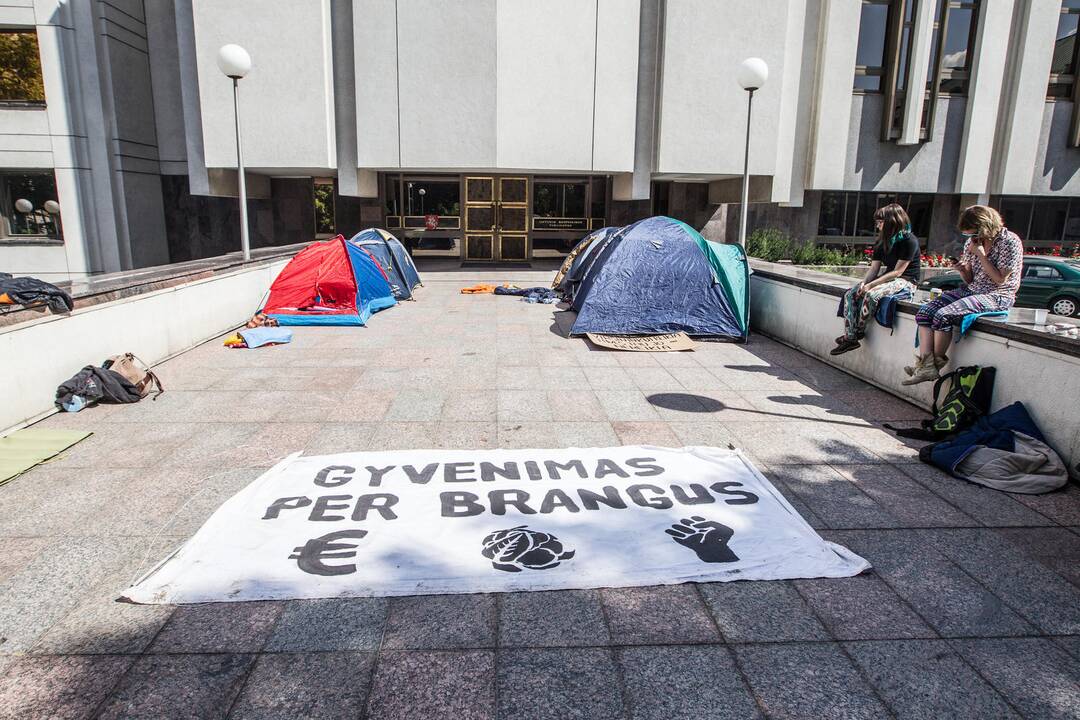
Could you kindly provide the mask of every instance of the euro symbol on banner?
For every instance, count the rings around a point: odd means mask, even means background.
[[[296,547],[293,554],[288,558],[297,560],[299,569],[310,574],[326,576],[349,574],[356,571],[356,564],[328,565],[324,562],[329,559],[350,558],[355,557],[357,542],[335,542],[346,538],[359,540],[368,534],[364,529],[336,531],[308,541],[303,545]]]

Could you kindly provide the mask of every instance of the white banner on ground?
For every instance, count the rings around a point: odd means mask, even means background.
[[[184,603],[275,599],[494,592],[651,585],[688,582],[853,576],[870,567],[865,560],[840,546],[823,540],[740,452],[707,447],[670,448],[630,446],[613,448],[494,451],[429,450],[351,453],[328,456],[287,458],[223,504],[186,544],[125,592],[124,599],[139,603]]]

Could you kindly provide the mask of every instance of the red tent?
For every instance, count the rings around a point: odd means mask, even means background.
[[[349,315],[356,317],[359,325],[356,281],[343,236],[339,235],[331,240],[313,243],[298,253],[281,272],[271,286],[269,297],[263,310],[266,314],[278,316],[303,316],[309,318],[328,316],[327,321],[340,323],[344,318],[333,317]]]

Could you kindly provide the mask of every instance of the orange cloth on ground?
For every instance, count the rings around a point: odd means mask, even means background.
[[[491,284],[478,284],[460,289],[461,294],[488,294],[493,293],[497,285]]]
[[[242,337],[238,333],[232,335],[225,340],[223,344],[227,347],[236,347],[247,348],[246,344]]]
[[[2,293],[0,296],[0,304],[16,304],[10,297],[7,293]]]

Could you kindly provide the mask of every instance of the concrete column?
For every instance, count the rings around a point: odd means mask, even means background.
[[[910,44],[902,129],[898,144],[903,145],[915,145],[921,141],[921,129],[923,110],[925,103],[925,89],[934,61],[930,56],[930,50],[937,2],[918,2],[915,7]]]
[[[76,40],[69,8],[58,5],[46,13],[44,6],[37,8],[35,17],[27,18],[36,23],[43,80],[47,101],[46,113],[57,196],[61,209],[60,217],[63,233],[66,270],[72,273],[85,273],[101,267],[102,248],[95,210],[80,99],[81,86],[77,74],[71,72],[76,54]],[[24,8],[33,16],[36,11],[31,8]],[[5,16],[5,20],[18,19]]]
[[[113,272],[128,266],[130,255],[121,256],[118,241],[117,217],[114,213],[115,198],[110,176],[109,138],[107,129],[102,82],[98,69],[97,36],[95,6],[90,3],[79,3],[70,6],[72,34],[71,42],[65,44],[63,49],[69,52],[62,61],[66,70],[71,71],[72,79],[68,89],[73,91],[68,100],[73,106],[73,112],[79,115],[86,138],[85,160],[87,172],[77,174],[78,179],[87,181],[79,185],[80,200],[86,204],[88,216],[86,225],[93,225],[92,234],[87,238],[94,238],[94,242],[87,246],[88,272]]]
[[[191,0],[175,0],[175,16],[181,95],[184,118],[185,147],[190,194],[205,195],[210,194],[210,182],[205,160],[203,137],[202,116],[194,33],[194,21]]]
[[[398,22],[398,3],[380,0],[353,0],[353,25],[354,87],[356,128],[353,135],[358,149],[352,167],[395,168],[402,166],[400,99],[400,58]],[[339,169],[344,165],[339,161]]]
[[[635,163],[637,94],[639,59],[639,40],[641,12],[640,0],[597,0],[596,7],[595,61],[594,65],[591,170],[601,173],[632,171]]]
[[[335,135],[336,143],[337,191],[339,195],[355,196],[359,194],[357,167],[356,83],[353,29],[353,9],[351,0],[331,0],[331,19],[332,57]]]
[[[816,189],[843,189],[846,163],[845,149],[848,144],[852,98],[852,92],[861,8],[861,0],[822,0],[819,27],[819,40],[816,71],[817,85],[810,141],[809,187]]]
[[[356,173],[356,196],[363,198],[378,198],[380,189],[377,172],[373,170],[358,170]]]
[[[637,111],[635,125],[634,169],[629,181],[629,193],[626,192],[626,179],[616,178],[615,189],[619,194],[616,199],[647,200],[650,196],[652,172],[655,164],[656,151],[657,100],[660,87],[660,76],[662,69],[662,33],[661,29],[665,0],[641,0],[638,60]]]
[[[1031,193],[1039,149],[1041,131],[1045,109],[1047,87],[1061,5],[1060,0],[1025,0],[1017,3],[1007,65],[1010,71],[1004,94],[1003,109],[998,121],[1000,128],[996,153],[997,173],[991,180],[991,193],[1026,194]]]
[[[635,199],[634,194],[634,173],[617,173],[612,176],[612,201],[629,201]]]
[[[805,188],[813,101],[816,80],[815,69],[817,62],[820,21],[818,3],[790,3],[785,41],[784,72],[782,78],[781,111],[777,126],[777,136],[775,170],[772,180],[772,201],[801,207]]]
[[[957,193],[974,194],[987,192],[990,180],[990,169],[997,127],[996,119],[1000,112],[1004,88],[1004,74],[1009,44],[1002,39],[1009,37],[1014,8],[1014,0],[983,0],[979,13],[979,23],[975,39],[963,134],[959,156],[955,189]]]

